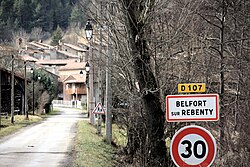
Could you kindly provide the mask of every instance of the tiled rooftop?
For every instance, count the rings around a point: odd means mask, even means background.
[[[17,57],[21,59],[21,60],[33,62],[37,62],[39,60],[35,58],[26,54],[24,55],[19,56]]]
[[[66,64],[75,62],[77,60],[69,59],[59,59],[55,60],[39,60],[36,62],[37,64],[48,65],[66,65]]]
[[[86,81],[86,75],[85,72],[81,78],[81,75],[79,74],[74,74],[70,75],[63,80],[64,83],[82,83]]]
[[[69,44],[67,43],[63,43],[63,45],[64,45],[78,51],[84,52],[88,51],[76,45]]]
[[[65,51],[57,50],[57,52],[65,55],[72,58],[79,58],[79,56],[75,54],[73,54],[69,52]]]
[[[60,68],[59,71],[72,70],[73,70],[76,69],[74,70],[80,69],[78,70],[85,69],[86,62],[70,62],[68,63],[67,64],[67,65]]]

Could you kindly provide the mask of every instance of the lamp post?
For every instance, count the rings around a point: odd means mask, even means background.
[[[14,55],[12,55],[11,68],[11,123],[14,124],[14,87],[15,83],[14,78],[15,80],[14,75]]]
[[[89,18],[88,20],[85,29],[86,37],[90,44],[89,55],[88,60],[90,69],[89,70],[89,92],[88,101],[90,105],[89,113],[90,117],[90,123],[94,125],[95,124],[95,120],[94,115],[92,112],[94,108],[94,78],[94,74],[93,57],[93,50],[91,45],[91,41],[93,34],[93,29],[91,24],[91,20]]]
[[[32,60],[25,60],[24,63],[24,79],[25,79],[24,83],[25,81],[24,86],[24,106],[23,110],[24,108],[24,113],[23,113],[26,117],[27,121],[29,119],[28,108],[27,93],[27,67],[28,63],[32,62],[32,63],[36,62]],[[33,72],[33,68],[31,68],[31,73]]]
[[[89,103],[89,76],[90,66],[88,62],[87,62],[85,66],[86,76],[86,82],[87,96],[87,106],[88,118],[90,115],[90,111],[91,113]],[[80,73],[80,77],[83,78],[83,72],[81,69]]]
[[[93,33],[93,28],[91,24],[91,20],[89,18],[88,20],[85,28],[85,32],[87,40],[90,41],[92,39]]]
[[[35,69],[31,68],[31,71],[30,71],[32,75],[32,91],[33,89],[32,93],[33,97],[32,102],[32,113],[34,116],[34,70]]]
[[[25,83],[24,90],[24,114],[26,115],[26,119],[30,119],[28,117],[27,102],[27,84],[26,71],[26,67],[27,63],[28,62],[24,61],[24,75],[25,81],[24,85]]]

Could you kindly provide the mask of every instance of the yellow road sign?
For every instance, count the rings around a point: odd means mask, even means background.
[[[204,92],[206,91],[206,87],[205,83],[191,83],[189,84],[178,84],[178,93],[193,93],[197,92],[201,93],[199,92]]]

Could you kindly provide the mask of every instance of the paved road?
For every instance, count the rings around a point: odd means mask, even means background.
[[[75,110],[67,108],[60,108],[63,114],[50,117],[41,123],[34,126],[28,127],[14,135],[9,137],[4,141],[0,141],[0,167],[54,167],[65,166],[65,162],[67,162],[67,156],[70,150],[71,145],[76,133],[75,128],[76,122],[80,119],[82,119],[79,110]]]

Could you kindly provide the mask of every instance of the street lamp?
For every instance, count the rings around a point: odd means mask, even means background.
[[[85,66],[85,69],[88,74],[90,70],[90,66],[88,62],[87,62]]]
[[[90,66],[88,62],[87,62],[85,66],[86,76],[86,82],[85,80],[86,84],[87,96],[88,100],[87,104],[88,116],[89,118],[90,111],[88,102],[89,103],[90,102],[89,97],[89,76]],[[80,73],[80,77],[83,78],[83,70],[81,70]]]
[[[89,40],[90,41],[92,37],[93,33],[93,29],[91,24],[91,20],[89,19],[88,19],[85,29],[86,36],[87,40]]]
[[[31,71],[30,71],[32,75],[32,80],[33,84],[32,82],[33,86],[33,92],[32,93],[33,97],[32,104],[32,112],[33,110],[32,114],[34,115],[34,70],[35,69],[31,68]]]
[[[80,73],[80,77],[83,78],[83,71],[81,69]]]
[[[88,76],[89,73],[90,67],[90,66],[88,62],[87,62],[85,66],[85,70]],[[80,73],[80,77],[83,78],[83,71],[81,69]]]
[[[94,115],[92,112],[94,108],[94,89],[94,75],[93,77],[94,71],[94,67],[92,63],[93,63],[93,50],[91,45],[91,41],[93,34],[93,28],[91,24],[91,20],[89,18],[86,24],[85,30],[86,38],[89,42],[90,44],[89,51],[88,62],[87,62],[85,67],[87,74],[89,73],[89,82],[88,97],[88,103],[90,107],[90,109],[88,106],[88,112],[90,116],[90,123],[94,125],[95,124],[95,120]],[[86,76],[87,78],[88,76],[88,75]],[[91,69],[90,67],[91,65]],[[87,72],[88,70],[89,72]]]
[[[88,62],[87,62],[85,66],[86,76],[86,85],[88,85],[89,76],[90,66]],[[83,72],[81,69],[80,73],[80,77],[83,78]]]

